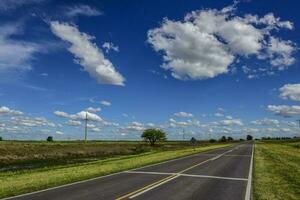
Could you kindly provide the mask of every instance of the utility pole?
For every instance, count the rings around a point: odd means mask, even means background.
[[[87,142],[87,127],[88,119],[87,114],[86,112],[85,123],[85,142]]]

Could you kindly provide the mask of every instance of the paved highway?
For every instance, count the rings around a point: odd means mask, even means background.
[[[198,154],[162,163],[98,178],[77,183],[11,198],[9,199],[18,200],[107,200],[114,199],[121,200],[125,199],[148,200],[188,200],[192,199],[217,200],[246,200],[250,199],[252,162],[253,156],[253,144],[249,143],[245,143],[233,147],[229,147]]]

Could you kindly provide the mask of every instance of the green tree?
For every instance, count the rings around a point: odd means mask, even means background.
[[[0,135],[0,141],[4,140],[3,139]]]
[[[157,129],[146,129],[141,136],[143,139],[149,142],[151,146],[155,145],[156,142],[161,141],[165,141],[166,139],[166,134],[163,130]]]
[[[48,136],[47,139],[48,142],[53,142],[53,137],[52,136]]]
[[[253,140],[253,137],[251,135],[247,135],[246,139],[247,137],[247,140]]]
[[[209,142],[211,143],[215,143],[217,141],[214,139],[210,139]]]
[[[194,146],[197,142],[197,141],[193,136],[190,141]]]
[[[233,138],[229,136],[230,137],[227,137],[228,142],[229,141],[233,141]]]
[[[225,136],[223,136],[218,140],[221,142],[226,142],[227,140]]]

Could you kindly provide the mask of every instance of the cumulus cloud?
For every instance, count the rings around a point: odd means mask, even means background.
[[[295,50],[295,46],[293,42],[289,40],[287,41],[282,40],[274,37],[270,37],[270,39],[268,49],[267,48],[269,58],[271,58],[271,64],[274,66],[279,66],[279,69],[282,70],[286,68],[286,66],[292,65],[295,61],[295,59],[292,55]]]
[[[97,108],[89,107],[86,109],[85,110],[92,113],[100,112],[101,110],[101,108]]]
[[[67,8],[66,15],[70,17],[75,17],[80,15],[87,16],[98,16],[103,14],[102,12],[98,10],[87,5],[74,5],[76,6],[68,7]]]
[[[103,100],[104,101],[99,102],[103,105],[106,106],[111,106],[111,102]]]
[[[75,120],[85,120],[87,118],[89,120],[96,121],[100,122],[104,120],[99,116],[97,114],[86,111],[81,111],[75,114],[69,114],[65,112],[61,111],[54,111],[54,114],[57,116],[70,119]]]
[[[112,50],[118,52],[119,52],[119,47],[110,42],[107,42],[103,43],[102,47],[105,49],[106,53],[109,53],[111,49]]]
[[[183,112],[180,112],[173,114],[178,117],[184,117],[188,118],[193,117],[193,114],[191,113]]]
[[[81,124],[81,122],[80,121],[72,120],[68,120],[67,124],[71,126],[80,126]]]
[[[285,105],[268,105],[267,109],[275,114],[280,116],[287,117],[299,116],[300,114],[300,106],[295,105],[291,106]]]
[[[221,121],[220,120],[219,125],[228,126],[235,126],[233,125],[239,126],[243,126],[243,121],[242,123],[241,119],[226,119]]]
[[[16,110],[11,109],[5,106],[1,106],[0,109],[0,115],[22,115],[23,113],[23,112]]]
[[[300,84],[287,84],[283,86],[279,89],[280,93],[280,97],[283,99],[288,99],[296,101],[300,101]]]
[[[71,45],[68,50],[74,55],[77,60],[75,61],[78,63],[90,74],[90,76],[96,79],[98,83],[118,85],[124,85],[125,80],[122,75],[118,72],[116,70],[112,63],[104,56],[102,50],[96,46],[96,44],[91,41],[93,37],[87,34],[80,32],[76,26],[66,23],[61,23],[57,21],[52,21],[50,24],[52,32],[58,37],[65,41],[69,42]]]
[[[246,58],[253,55],[260,59],[269,59],[272,65],[280,67],[293,64],[294,60],[292,54],[295,48],[291,41],[285,41],[272,36],[272,30],[287,29],[293,29],[293,24],[288,21],[283,21],[279,18],[274,17],[272,13],[267,14],[261,18],[255,15],[247,15],[243,17],[236,16],[234,10],[234,6],[229,6],[220,11],[215,9],[206,9],[194,11],[186,15],[182,21],[175,21],[165,18],[159,27],[148,30],[148,41],[153,47],[155,51],[162,53],[164,62],[161,66],[165,69],[171,70],[173,77],[184,80],[191,80],[212,78],[221,74],[228,73],[230,65],[234,62],[237,56]]]
[[[279,125],[280,122],[278,120],[274,119],[272,119],[264,118],[264,119],[252,121],[251,124],[258,125]]]
[[[55,127],[56,125],[52,122],[51,122],[46,119],[42,117],[37,117],[33,118],[29,117],[14,117],[12,118],[11,119],[11,123],[17,125],[17,126],[34,127],[47,126],[51,127]]]
[[[39,52],[40,46],[34,43],[27,42],[20,40],[16,39],[12,39],[12,36],[18,35],[22,34],[22,28],[20,24],[7,24],[1,26],[0,33],[0,73],[18,72],[27,71],[32,69],[31,62],[34,58],[35,53]]]
[[[127,131],[141,131],[145,130],[145,128],[143,124],[138,122],[134,122],[136,121],[132,122],[131,121],[131,125],[130,123],[126,128]]]
[[[171,128],[182,127],[190,126],[194,125],[193,121],[192,120],[182,121],[176,121],[175,119],[171,118],[169,120],[169,125]]]

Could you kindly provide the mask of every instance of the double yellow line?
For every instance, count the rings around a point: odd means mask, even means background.
[[[162,183],[172,179],[180,175],[180,174],[185,172],[189,170],[205,163],[216,159],[220,157],[228,152],[230,151],[228,151],[224,152],[224,153],[209,159],[203,161],[194,165],[174,174],[167,177],[159,180],[155,182],[145,186],[141,188],[129,193],[117,198],[116,200],[123,200],[128,199],[128,198],[146,190],[156,186]]]

